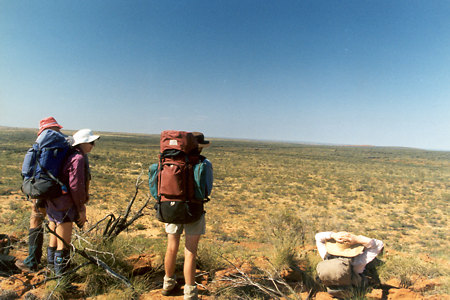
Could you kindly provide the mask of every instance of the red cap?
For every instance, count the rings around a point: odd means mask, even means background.
[[[57,121],[52,117],[47,117],[49,118],[42,119],[39,124],[39,128],[38,135],[39,135],[46,129],[53,127],[64,128],[60,125],[59,125]]]

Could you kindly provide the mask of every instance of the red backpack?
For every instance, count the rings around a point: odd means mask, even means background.
[[[158,220],[166,223],[187,224],[198,220],[204,212],[203,205],[203,199],[195,199],[194,165],[198,163],[200,156],[198,150],[198,143],[192,133],[183,131],[168,130],[161,132],[159,161],[157,171],[157,202],[155,206]]]

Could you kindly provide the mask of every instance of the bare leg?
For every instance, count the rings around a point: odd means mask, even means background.
[[[185,248],[184,274],[186,285],[195,285],[196,258],[197,253],[198,245],[201,235],[186,235]]]
[[[56,233],[68,244],[70,244],[71,240],[72,231],[73,223],[71,222],[65,222],[67,223],[62,223],[56,226]],[[62,250],[66,248],[63,242],[58,237],[57,239],[57,250]]]
[[[46,208],[38,207],[37,207],[35,203],[36,201],[37,200],[33,199],[33,203],[32,212],[30,218],[30,229],[38,228],[38,227],[42,226],[43,220],[45,219],[46,213]]]
[[[51,234],[49,236],[49,247],[57,247],[57,237],[55,235]],[[56,227],[56,223],[52,222],[49,222],[49,226],[50,230],[55,231]]]
[[[176,263],[176,259],[180,241],[180,234],[168,234],[168,240],[166,253],[165,258],[165,273],[167,277],[171,277],[174,275],[175,271]]]

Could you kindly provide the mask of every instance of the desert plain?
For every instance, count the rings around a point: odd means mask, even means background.
[[[450,152],[405,148],[363,146],[325,145],[211,138],[211,145],[203,153],[214,165],[214,186],[210,201],[206,205],[207,230],[200,244],[198,263],[199,282],[202,286],[201,297],[205,299],[270,299],[275,297],[248,283],[240,286],[230,279],[239,277],[238,269],[252,278],[275,276],[290,286],[282,291],[280,298],[301,299],[312,297],[327,299],[320,287],[315,281],[315,265],[320,259],[314,246],[314,234],[321,231],[347,231],[383,240],[385,248],[376,269],[381,283],[393,290],[367,290],[356,299],[396,299],[394,294],[403,289],[407,290],[405,296],[420,299],[449,299],[449,252]],[[164,225],[156,220],[148,185],[148,166],[158,160],[159,146],[159,135],[100,132],[101,138],[89,156],[92,175],[90,198],[87,209],[89,223],[81,230],[75,229],[74,246],[83,249],[97,249],[89,253],[99,256],[130,281],[134,287],[130,288],[93,265],[80,269],[73,280],[79,291],[72,295],[58,290],[55,279],[36,288],[21,288],[19,283],[10,281],[21,274],[0,278],[2,290],[15,289],[20,298],[31,292],[42,298],[127,298],[154,299],[159,297],[165,241]],[[24,155],[35,139],[36,130],[0,127],[0,233],[11,235],[13,243],[10,254],[22,260],[26,252],[27,234],[31,204],[21,192],[21,166]],[[122,215],[137,191],[137,195],[131,211],[131,215],[143,207],[142,215],[108,245],[100,240],[106,220],[86,234],[87,229],[109,214]],[[136,272],[136,266],[142,258],[147,262],[146,268]],[[176,270],[182,278],[182,249]],[[83,263],[83,257],[76,257],[76,263]],[[183,298],[181,293],[172,299]],[[40,281],[42,276],[30,280]]]

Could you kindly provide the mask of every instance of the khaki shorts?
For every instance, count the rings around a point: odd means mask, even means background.
[[[185,234],[190,235],[201,235],[205,234],[206,223],[205,220],[205,214],[203,214],[200,219],[192,223],[186,224],[172,224],[166,223],[165,226],[165,230],[167,234],[182,234],[184,229],[185,230]]]

